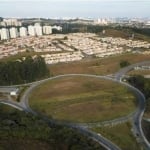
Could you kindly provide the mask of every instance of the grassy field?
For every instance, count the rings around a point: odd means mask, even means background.
[[[126,29],[119,30],[115,29],[106,29],[105,32],[105,36],[108,37],[106,36],[111,37],[109,36],[114,37],[119,37],[127,39],[131,38],[132,34],[133,32],[134,34],[134,40],[141,40],[150,42],[150,40],[149,36],[143,35],[144,34],[134,33],[133,31]]]
[[[141,148],[139,144],[137,143],[135,138],[132,133],[131,128],[131,123],[127,122],[129,123],[125,123],[121,124],[111,127],[104,127],[91,129],[98,133],[102,135],[110,140],[116,144],[123,150],[141,150]]]
[[[95,74],[102,75],[111,74],[117,72],[120,68],[120,61],[125,60],[131,63],[131,64],[142,61],[149,60],[150,60],[150,55],[135,54],[127,53],[126,54],[115,56],[111,56],[107,58],[84,59],[80,61],[77,62],[63,63],[51,65],[49,65],[49,67],[51,74],[56,75],[60,74],[75,73],[82,73]]]
[[[102,36],[111,37],[118,38],[118,37],[126,39],[130,39],[128,38],[132,36],[131,35],[129,32],[126,32],[122,30],[108,29],[105,30],[105,35]]]
[[[34,116],[33,115],[18,111],[15,109],[5,105],[1,104],[0,105],[0,150],[106,150],[102,146],[81,134],[77,131],[66,127],[55,125],[51,125],[50,123],[43,121],[40,117]]]
[[[110,81],[99,79],[92,78],[88,77],[65,77],[60,79],[49,81],[46,83],[41,85],[34,90],[31,95],[29,99],[30,106],[37,111],[44,113],[56,119],[69,121],[76,122],[95,122],[113,119],[117,117],[121,117],[130,113],[135,110],[135,98],[126,88],[119,85]]]
[[[0,92],[0,99],[6,99],[7,97],[5,94]]]
[[[127,74],[130,75],[150,75],[150,70],[134,70],[132,71],[131,71]]]

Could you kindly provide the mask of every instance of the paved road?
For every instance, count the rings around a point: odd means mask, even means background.
[[[143,94],[137,89],[128,84],[121,81],[122,78],[128,71],[133,70],[134,67],[139,66],[150,64],[150,61],[146,61],[144,62],[138,63],[127,67],[121,70],[117,73],[116,72],[115,77],[117,78],[113,79],[107,76],[88,75],[86,74],[73,74],[61,75],[50,78],[43,80],[27,84],[24,84],[24,86],[30,86],[26,91],[21,99],[21,101],[19,104],[19,106],[25,110],[34,114],[36,114],[29,106],[28,102],[28,98],[33,89],[39,85],[49,80],[53,80],[59,78],[74,76],[81,76],[98,78],[102,79],[111,80],[119,83],[123,85],[128,87],[136,96],[139,102],[138,108],[137,109],[135,113],[133,118],[134,120],[134,124],[133,124],[135,132],[147,149],[150,149],[150,145],[146,138],[145,137],[141,126],[141,122],[142,118],[145,108],[145,98]],[[85,128],[83,128],[80,126],[75,125],[75,127],[73,124],[69,124],[67,125],[73,128],[78,128],[76,129],[80,130],[86,134],[90,135],[90,137],[97,141],[108,149],[117,150],[121,149],[120,148],[101,136],[99,136],[95,133],[90,131]],[[5,88],[9,88],[21,86],[23,85],[16,85],[14,86],[5,86]]]
[[[135,133],[137,137],[140,141],[140,142],[144,144],[147,150],[149,150],[150,148],[150,144],[146,138],[143,132],[141,123],[142,119],[145,109],[145,101],[146,101],[145,97],[141,91],[140,91],[136,88],[126,83],[122,82],[122,79],[126,73],[134,69],[134,67],[138,66],[149,65],[150,65],[150,61],[143,61],[145,62],[140,62],[129,66],[122,69],[118,72],[115,74],[116,80],[121,81],[119,82],[129,87],[136,96],[138,100],[139,103],[138,106],[137,110],[133,118],[133,128]]]
[[[137,97],[139,105],[138,103],[138,105],[137,110],[133,118],[133,128],[135,133],[137,137],[140,141],[142,143],[143,143],[147,150],[150,149],[150,144],[147,139],[146,139],[142,129],[142,127],[141,123],[142,119],[145,109],[145,97],[142,92],[137,89],[134,87],[126,83],[122,83],[126,85],[130,88],[130,89],[135,95]]]
[[[98,122],[92,123],[78,123],[78,125],[85,127],[91,129],[89,128],[98,127],[102,127],[106,126],[104,127],[108,126],[111,127],[109,126],[113,126],[127,122],[130,120],[132,120],[135,113],[135,112],[132,113],[126,116],[121,117],[111,120]]]
[[[91,77],[96,78],[110,80],[115,81],[117,81],[113,79],[108,77],[102,76],[91,75],[83,74],[70,74],[66,75],[61,75],[57,76],[47,79],[32,83],[31,85],[25,92],[21,99],[20,103],[17,106],[16,103],[10,104],[13,106],[15,106],[15,108],[18,108],[19,105],[23,110],[30,112],[34,114],[36,114],[37,113],[33,111],[29,106],[28,102],[28,98],[33,89],[39,85],[43,83],[49,81],[47,80],[52,80],[60,78],[74,76],[78,76]],[[82,125],[76,124],[66,123],[58,121],[55,121],[52,123],[56,122],[55,123],[69,126],[69,127],[78,129],[78,130],[86,135],[90,136],[91,138],[99,143],[108,149],[117,150],[121,149],[110,141],[101,136],[99,136],[95,133],[86,129],[87,128],[82,127]],[[126,121],[126,116],[125,118],[121,118],[117,120],[113,121],[112,122],[116,123],[122,121]],[[4,87],[9,91],[7,88],[10,88],[8,87]],[[110,124],[111,121],[109,122]]]
[[[21,111],[27,111],[17,103],[14,102],[6,99],[0,99],[0,103],[8,105],[17,109]]]
[[[133,89],[135,88],[125,83],[119,81],[115,79],[114,79],[104,76],[91,75],[85,74],[68,74],[66,75],[61,75],[57,76],[44,80],[37,82],[30,87],[25,93],[21,100],[21,103],[26,105],[26,108],[30,110],[28,111],[32,111],[29,106],[28,103],[28,98],[33,89],[37,86],[49,80],[52,80],[65,77],[76,76],[91,77],[96,78],[109,80],[120,83],[120,84],[124,84],[123,85],[128,87],[129,88]],[[100,139],[102,140],[98,142],[102,142],[102,144],[106,145],[107,142],[107,145],[113,145],[108,148],[113,149],[113,147],[116,147],[116,150],[119,148],[117,146],[112,144],[111,142],[111,144],[107,141],[105,144],[103,140],[105,139],[100,138],[99,141]],[[119,119],[116,121],[121,121],[125,120],[124,118],[122,119],[123,118]],[[68,124],[72,127],[75,125],[73,124]],[[138,111],[139,110],[135,111],[138,112]],[[76,126],[80,127],[77,125],[76,125]],[[135,92],[134,89],[133,91]]]
[[[23,108],[23,110],[30,112],[36,115],[37,113],[32,110],[29,106],[28,102],[28,98],[33,89],[39,85],[43,83],[48,81],[49,80],[53,80],[59,78],[74,76],[78,76],[91,77],[102,79],[113,80],[113,79],[103,76],[90,75],[80,74],[70,74],[66,75],[61,75],[47,79],[32,83],[31,86],[27,89],[22,97],[20,102],[17,106],[13,104],[12,106],[13,106],[17,107],[20,106],[20,108]],[[83,127],[76,124],[65,123],[60,121],[51,120],[51,123],[55,123],[67,126],[73,128],[77,129],[78,131],[87,136],[91,138],[96,141],[107,149],[116,150],[120,150],[120,148],[116,145],[112,143],[112,142],[101,136],[99,136],[95,133]],[[8,88],[10,87],[6,87],[4,88]],[[12,85],[11,88],[13,87]]]
[[[116,73],[115,72],[115,76],[118,81],[122,79],[126,73],[132,70],[134,70],[135,67],[140,66],[146,65],[150,65],[150,61],[144,61],[142,62],[136,63],[124,68],[120,70]]]

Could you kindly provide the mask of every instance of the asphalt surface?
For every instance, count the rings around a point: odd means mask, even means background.
[[[43,80],[32,83],[29,88],[25,91],[24,95],[21,98],[21,100],[17,105],[14,101],[13,105],[11,104],[13,103],[9,104],[12,106],[14,106],[16,109],[19,105],[22,110],[23,110],[31,113],[35,115],[40,115],[31,109],[28,103],[28,98],[31,93],[32,93],[33,89],[43,83],[49,81],[47,80],[52,80],[65,77],[75,76],[79,76],[90,77],[102,79],[111,80],[115,80],[108,77],[102,76],[91,75],[79,74],[69,74],[67,75],[61,75],[50,78]],[[114,150],[120,150],[120,148],[116,145],[114,144],[110,141],[102,136],[98,136],[97,133],[91,131],[86,128],[83,127],[77,124],[68,123],[54,120],[49,120],[51,123],[56,124],[64,125],[77,130],[83,134],[94,140],[100,144],[104,147],[109,150],[109,149]],[[8,87],[4,87],[9,91],[7,88],[11,88],[14,86]],[[20,84],[19,86],[21,86]],[[26,86],[25,84],[24,86]],[[15,85],[14,87],[16,87]]]
[[[22,100],[18,103],[12,102],[9,100],[0,100],[1,103],[7,104],[20,110],[30,112],[36,115],[37,113],[33,111],[30,107],[28,103],[28,98],[34,88],[43,83],[49,80],[53,80],[59,78],[74,76],[81,76],[97,78],[109,80],[120,83],[121,84],[127,87],[134,93],[138,100],[138,104],[139,102],[136,112],[135,111],[132,115],[133,123],[133,128],[136,135],[139,140],[140,138],[141,143],[143,143],[146,148],[146,149],[150,149],[150,145],[146,138],[145,138],[141,125],[142,118],[145,110],[145,96],[139,90],[132,86],[124,82],[122,82],[122,79],[126,73],[132,70],[137,66],[148,65],[150,64],[150,61],[144,61],[146,62],[142,62],[134,64],[122,69],[118,72],[115,74],[115,78],[114,79],[108,76],[102,76],[83,74],[73,74],[61,75],[53,77],[43,80],[31,83],[21,85],[7,86],[1,86],[0,88],[6,88],[6,89],[8,92],[10,87],[11,88],[22,86],[30,86],[25,92],[21,99]],[[114,144],[110,141],[100,135],[98,135],[95,133],[89,130],[88,129],[77,124],[67,124],[63,122],[58,122],[63,125],[67,125],[68,127],[75,128],[82,133],[96,141],[107,149],[114,150],[120,150],[120,148],[116,145]],[[123,120],[127,118],[121,118],[116,121],[125,121]],[[54,123],[59,123],[56,121],[51,121]]]
[[[37,83],[32,85],[25,93],[21,100],[22,103],[26,104],[28,110],[29,107],[29,111],[31,111],[29,106],[28,103],[28,97],[34,88],[39,85],[49,80],[52,80],[60,78],[74,76],[78,76],[91,77],[96,78],[109,80],[120,83],[121,84],[128,87],[135,95],[137,97],[139,104],[135,113],[134,112],[133,120],[134,124],[133,125],[134,130],[136,134],[140,140],[144,145],[147,149],[150,148],[150,147],[149,143],[145,137],[141,126],[141,122],[142,118],[145,108],[145,98],[144,96],[139,90],[132,86],[128,84],[121,81],[120,78],[113,79],[106,76],[89,75],[85,74],[69,74],[65,75],[61,75],[57,76],[38,82]],[[114,144],[113,146],[111,143],[112,147],[111,146],[108,148],[113,149]],[[116,121],[124,121],[121,118]],[[105,145],[106,145],[106,143],[104,144],[102,140],[101,142]],[[71,123],[70,126],[73,126]],[[128,70],[127,68],[124,69]],[[108,145],[108,142],[107,143]]]
[[[116,73],[115,72],[115,77],[118,81],[122,81],[121,80],[127,72],[134,70],[135,67],[140,66],[146,65],[150,65],[150,61],[145,61],[137,63],[131,65],[124,68],[123,68]]]

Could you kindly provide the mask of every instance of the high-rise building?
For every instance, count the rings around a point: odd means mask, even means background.
[[[99,20],[95,20],[95,24],[104,25],[108,25],[108,19],[102,18],[97,19]]]
[[[9,33],[8,29],[4,28],[2,28],[1,31],[1,40],[8,40],[9,38]]]
[[[43,32],[42,34],[42,27],[38,24],[37,23],[34,27],[35,30],[35,34],[38,36],[42,36]]]
[[[43,26],[43,33],[47,35],[52,34],[52,27],[50,26]]]
[[[35,36],[35,31],[34,26],[30,25],[29,27],[28,25],[28,34],[31,36]]]
[[[10,30],[10,38],[17,38],[18,37],[18,33],[17,28],[11,27],[13,28],[10,28],[9,32]]]
[[[27,36],[27,29],[24,27],[20,27],[19,32],[20,30],[20,37],[23,37]]]
[[[1,23],[0,21],[0,26],[6,27],[6,23],[2,21]]]

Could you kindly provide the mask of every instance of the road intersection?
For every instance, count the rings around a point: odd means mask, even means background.
[[[142,129],[141,123],[142,119],[145,109],[145,97],[142,92],[141,92],[136,88],[122,81],[122,79],[126,74],[128,72],[134,69],[135,67],[145,65],[150,65],[150,61],[146,61],[138,63],[129,66],[122,69],[112,76],[104,76],[85,74],[68,74],[55,76],[50,78],[39,81],[21,85],[7,86],[1,86],[0,88],[6,88],[8,91],[10,87],[11,88],[25,86],[30,86],[24,93],[22,97],[21,98],[20,102],[17,103],[17,102],[9,100],[3,100],[5,99],[0,100],[1,103],[9,105],[22,111],[30,112],[31,113],[37,116],[37,112],[33,111],[30,107],[28,103],[28,99],[34,88],[47,81],[65,77],[75,76],[90,77],[109,80],[116,82],[125,86],[134,93],[138,101],[138,105],[136,111],[131,114],[129,114],[129,116],[122,117],[115,120],[110,120],[110,121],[106,123],[102,123],[103,124],[110,124],[114,123],[115,124],[128,121],[130,119],[131,119],[133,123],[132,122],[134,132],[137,137],[145,147],[146,149],[150,149],[150,144],[147,139],[146,139]],[[86,124],[79,124],[67,123],[54,120],[51,120],[47,118],[46,119],[55,124],[55,123],[58,124],[65,125],[69,127],[77,129],[77,130],[96,141],[107,149],[110,150],[120,150],[120,148],[116,145],[102,136],[95,133],[89,130],[87,127],[90,127]],[[100,124],[99,122],[99,126],[101,125],[101,122]],[[90,126],[93,124],[89,124]]]

